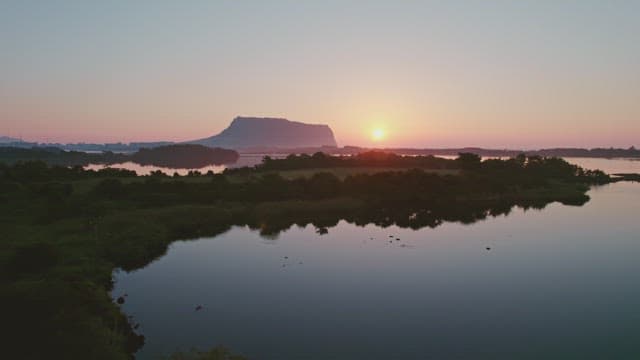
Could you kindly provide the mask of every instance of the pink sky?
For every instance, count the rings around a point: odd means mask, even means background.
[[[46,3],[16,2],[0,11],[0,135],[50,142],[182,141],[210,136],[224,129],[235,116],[275,116],[308,123],[330,124],[340,145],[373,145],[370,135],[373,128],[384,128],[388,136],[376,146],[533,148],[559,146],[640,146],[640,41],[639,2],[594,2],[518,1],[491,3],[479,2],[388,2],[366,1],[354,6],[335,1],[311,2],[210,2],[177,5],[143,0],[118,5],[92,2]]]

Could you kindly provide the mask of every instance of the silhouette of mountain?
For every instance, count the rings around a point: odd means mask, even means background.
[[[219,134],[211,137],[188,142],[192,144],[198,144],[213,147],[221,147],[234,149],[243,148],[270,147],[281,148],[337,146],[333,133],[328,125],[302,123],[279,118],[236,117],[229,126]]]
[[[0,136],[0,143],[10,143],[21,142],[21,140],[19,139],[6,136]]]

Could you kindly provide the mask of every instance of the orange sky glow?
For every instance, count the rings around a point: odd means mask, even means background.
[[[0,46],[3,55],[0,71],[0,135],[42,142],[186,141],[220,133],[236,116],[281,117],[301,122],[328,124],[334,131],[338,144],[383,147],[453,147],[472,146],[507,148],[640,146],[640,74],[639,3],[573,2],[514,1],[491,4],[477,2],[404,2],[366,1],[356,6],[337,1],[315,2],[210,2],[176,5],[144,0],[122,4],[83,2],[42,3],[15,2],[0,11]],[[380,128],[385,135],[374,139],[371,133]]]

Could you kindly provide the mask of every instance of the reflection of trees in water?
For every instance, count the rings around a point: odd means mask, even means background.
[[[158,173],[136,178],[133,172],[114,170],[86,171],[79,167],[49,167],[39,162],[0,165],[0,217],[8,227],[9,239],[0,252],[0,265],[10,285],[3,297],[12,316],[3,319],[18,341],[9,340],[8,344],[26,344],[18,348],[39,350],[27,345],[35,337],[49,344],[75,344],[67,348],[44,347],[50,353],[31,358],[71,358],[61,355],[82,353],[133,354],[142,344],[142,339],[108,297],[113,269],[135,270],[165,254],[170,243],[179,239],[194,239],[219,235],[234,226],[248,226],[271,238],[294,225],[313,225],[321,235],[343,220],[361,227],[369,224],[417,229],[434,228],[445,222],[473,223],[490,217],[509,214],[513,207],[543,208],[553,200],[579,205],[589,199],[585,194],[589,185],[610,183],[611,179],[603,173],[584,171],[559,159],[525,158],[479,161],[478,157],[464,155],[458,160],[427,158],[395,158],[380,154],[370,154],[347,162],[355,167],[376,165],[397,167],[399,171],[354,174],[343,178],[331,172],[310,171],[311,176],[291,179],[264,169],[243,169],[219,175],[191,174],[185,177],[171,177]],[[295,169],[330,168],[343,161],[318,154],[311,157],[292,157],[276,164]],[[430,167],[460,169],[457,175],[441,175],[421,170]],[[119,334],[115,343],[113,333]]]
[[[509,215],[514,208],[541,210],[554,201],[538,200],[521,200],[517,201],[501,201],[455,202],[436,204],[427,207],[423,206],[408,206],[373,204],[366,206],[359,210],[343,210],[311,212],[267,215],[261,219],[259,224],[252,223],[248,224],[251,229],[260,231],[261,236],[276,239],[280,232],[286,231],[294,225],[302,227],[313,225],[316,229],[316,233],[323,235],[328,233],[329,229],[336,226],[342,220],[361,227],[372,224],[384,228],[391,226],[395,226],[417,230],[424,228],[435,228],[446,222],[455,222],[465,224],[472,224],[476,222],[503,215]],[[587,202],[588,198],[568,202],[562,201],[566,205],[581,206]]]

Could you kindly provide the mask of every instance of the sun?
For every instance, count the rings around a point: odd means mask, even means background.
[[[385,134],[384,130],[380,128],[377,128],[373,130],[371,134],[373,142],[374,141],[378,141],[382,140],[385,136]]]

